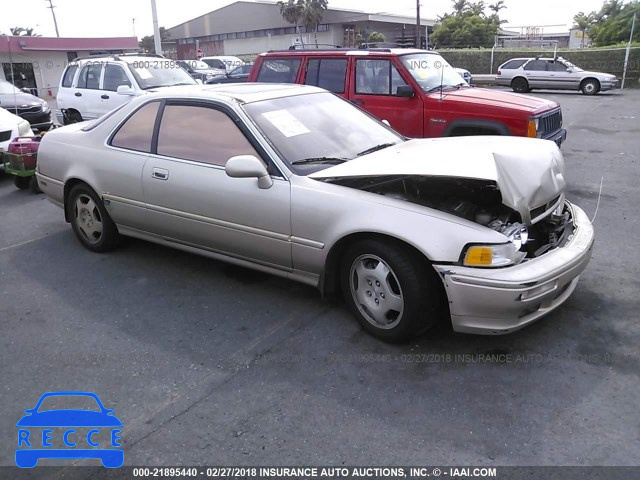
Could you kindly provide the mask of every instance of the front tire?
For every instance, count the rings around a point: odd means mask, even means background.
[[[583,94],[588,95],[596,95],[600,90],[600,84],[597,80],[593,79],[588,79],[583,81],[580,88]]]
[[[430,270],[425,258],[399,243],[374,239],[369,239],[357,243],[348,248],[342,259],[341,276],[341,284],[345,301],[365,330],[381,340],[394,343],[403,342],[433,326],[436,322],[442,301],[442,287],[434,271]]]
[[[102,202],[93,190],[86,185],[80,184],[72,188],[66,204],[67,214],[75,234],[82,244],[89,250],[100,253],[112,250],[117,244],[119,237],[117,227],[110,217]]]
[[[529,83],[526,79],[521,77],[516,77],[518,78],[513,79],[511,83],[511,86],[514,92],[519,93],[526,93],[530,91]]]

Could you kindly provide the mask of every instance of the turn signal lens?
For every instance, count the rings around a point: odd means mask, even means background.
[[[530,119],[528,123],[527,136],[533,138],[537,137],[537,130],[536,125],[537,121],[533,119]]]
[[[465,265],[472,266],[491,266],[493,259],[493,251],[491,247],[486,247],[476,246],[470,248],[467,252],[465,259]]]

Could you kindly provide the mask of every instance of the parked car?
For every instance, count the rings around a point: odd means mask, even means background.
[[[536,88],[543,89],[579,90],[586,95],[594,95],[602,91],[619,88],[619,82],[615,75],[599,72],[585,71],[561,57],[553,58],[522,58],[512,59],[504,63],[499,67],[495,78],[496,84],[511,87],[515,92],[526,93]]]
[[[203,62],[207,63],[210,67],[218,69],[224,69],[228,73],[235,69],[237,67],[244,65],[245,62],[239,58],[234,56],[206,56],[202,58]]]
[[[3,108],[0,108],[0,168],[3,168],[4,164],[2,157],[2,152],[7,152],[9,145],[14,138],[22,136],[27,136],[32,134],[31,126],[28,121],[18,116]]]
[[[438,52],[413,49],[390,48],[373,50],[351,49],[273,51],[259,55],[249,77],[249,82],[295,83],[319,86],[345,98],[382,120],[387,120],[394,129],[410,138],[473,135],[516,135],[549,139],[560,145],[566,137],[566,131],[562,127],[562,113],[558,103],[543,99],[469,86]]]
[[[223,83],[235,83],[246,82],[253,67],[253,63],[248,63],[237,67],[230,72],[207,81],[206,83],[212,84]]]
[[[555,143],[536,139],[482,136],[461,138],[408,140],[361,109],[316,86],[246,84],[176,87],[133,99],[129,104],[93,123],[60,128],[43,137],[37,173],[40,186],[52,202],[62,208],[80,243],[93,252],[104,252],[117,246],[119,235],[131,236],[267,272],[318,287],[327,294],[341,290],[351,310],[366,330],[384,340],[402,341],[431,326],[446,314],[456,331],[495,334],[514,332],[558,307],[571,295],[589,259],[594,236],[591,222],[580,208],[565,200],[564,160]]]
[[[52,125],[50,108],[46,101],[19,89],[7,81],[0,80],[0,107],[1,107],[19,116],[30,123],[33,128],[44,131],[49,129]]]
[[[464,79],[467,84],[471,84],[472,82],[472,76],[470,72],[468,70],[460,68],[455,68],[455,71]]]
[[[162,87],[177,85],[195,85],[196,81],[174,61],[157,55],[147,54],[120,54],[118,55],[99,55],[77,58],[67,66],[62,76],[56,99],[59,111],[57,115],[58,121],[64,125],[97,118],[120,105],[129,102],[132,98]]]
[[[193,78],[202,82],[205,83],[217,77],[224,77],[226,73],[226,69],[221,69],[213,68],[204,62],[199,60],[176,60],[177,64],[187,71]]]

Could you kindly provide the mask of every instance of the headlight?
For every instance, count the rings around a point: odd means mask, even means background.
[[[516,260],[516,254],[517,250],[512,242],[507,244],[489,245],[474,245],[467,247],[463,260],[463,265],[471,267],[502,267],[515,264]]]
[[[31,127],[29,122],[25,120],[22,120],[18,125],[18,132],[19,136],[31,136],[32,134]]]

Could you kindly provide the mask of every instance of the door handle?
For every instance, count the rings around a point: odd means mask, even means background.
[[[109,95],[103,94],[102,96],[101,94],[101,99],[105,99],[105,100],[110,98]]]
[[[169,176],[169,171],[165,169],[159,168],[153,168],[152,173],[152,178],[153,178],[161,180],[167,180]]]
[[[364,100],[358,99],[355,99],[351,100],[351,103],[358,105],[361,105],[365,103]]]
[[[76,92],[75,95],[77,97],[81,97],[82,95],[82,93],[78,92]]]

